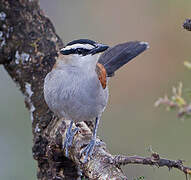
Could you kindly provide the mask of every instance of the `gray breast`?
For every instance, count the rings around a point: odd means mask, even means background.
[[[51,110],[59,116],[68,119],[76,121],[88,121],[93,119],[103,112],[107,103],[108,97],[108,89],[103,89],[98,79],[97,75],[92,73],[91,77],[84,72],[80,72],[74,69],[70,70],[53,70],[46,76],[44,86],[44,92],[45,100]]]

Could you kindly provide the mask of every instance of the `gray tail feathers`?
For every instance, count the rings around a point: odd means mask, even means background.
[[[108,78],[109,77],[113,76],[115,71],[135,57],[144,51],[149,48],[149,47],[148,43],[144,42],[136,41],[132,41],[134,42],[129,42],[117,45],[105,51],[100,57],[98,61],[101,64],[105,67],[107,74]]]

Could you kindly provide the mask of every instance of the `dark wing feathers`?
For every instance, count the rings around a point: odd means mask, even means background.
[[[113,76],[114,72],[122,66],[127,63],[132,59],[144,51],[148,48],[148,43],[136,41],[132,41],[134,42],[129,42],[117,45],[105,51],[100,57],[98,61],[98,63],[102,64],[106,70],[107,74],[108,78],[109,77]]]

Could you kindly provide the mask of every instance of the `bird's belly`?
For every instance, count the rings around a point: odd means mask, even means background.
[[[58,94],[57,100],[58,98],[58,104],[56,104],[53,111],[57,113],[59,116],[64,117],[71,120],[78,121],[90,121],[94,119],[103,112],[107,103],[108,95],[108,91],[107,89],[103,89],[97,77],[94,79],[87,80],[82,82],[83,78],[79,79],[75,79],[67,86],[63,86],[61,82],[60,83],[60,87],[58,86],[60,90],[56,91],[61,93]]]

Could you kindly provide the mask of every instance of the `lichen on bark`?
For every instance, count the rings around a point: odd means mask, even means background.
[[[38,163],[37,177],[44,180],[53,179],[76,179],[81,176],[81,172],[91,179],[103,179],[107,177],[109,179],[121,177],[117,179],[126,179],[120,168],[111,164],[108,164],[107,158],[112,158],[104,146],[95,148],[95,152],[92,159],[85,165],[81,162],[83,158],[81,150],[89,141],[91,136],[91,132],[88,126],[84,123],[79,123],[80,133],[75,138],[73,146],[70,151],[70,159],[65,157],[62,145],[65,137],[65,131],[68,124],[61,119],[59,120],[49,109],[44,101],[43,92],[43,85],[45,76],[52,68],[56,60],[58,51],[63,45],[62,41],[56,33],[53,25],[40,8],[37,0],[30,1],[28,0],[0,0],[0,64],[2,64],[12,78],[18,85],[25,97],[25,103],[31,114],[33,138],[33,157]]]

